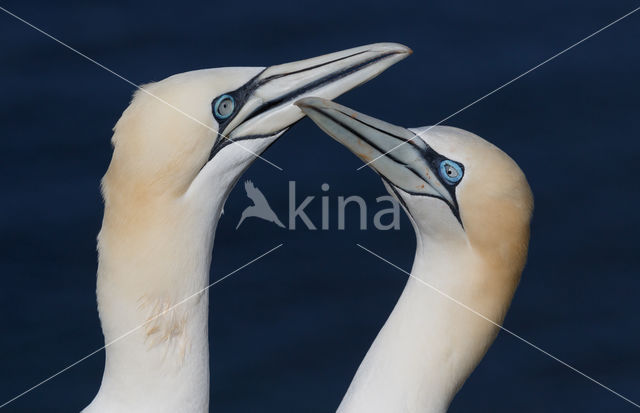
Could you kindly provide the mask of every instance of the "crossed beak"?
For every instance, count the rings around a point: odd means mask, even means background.
[[[232,114],[219,122],[219,132],[229,139],[218,139],[215,144],[211,156],[233,141],[274,136],[284,131],[305,115],[294,104],[296,100],[309,96],[317,96],[332,99],[373,78],[391,66],[409,55],[412,51],[405,46],[393,43],[378,43],[346,50],[301,61],[273,66],[264,69],[248,82],[239,88],[223,94],[233,100],[235,108]]]
[[[297,100],[296,105],[325,132],[350,150],[379,174],[394,190],[400,201],[404,203],[397,189],[412,195],[425,196],[438,198],[447,203],[456,217],[460,220],[454,186],[445,182],[439,170],[446,159],[427,144],[412,131],[357,112],[346,107],[322,98],[313,97]]]

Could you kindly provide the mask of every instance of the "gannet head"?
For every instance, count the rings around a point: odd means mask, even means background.
[[[323,130],[366,162],[381,176],[388,190],[403,206],[415,227],[419,243],[424,238],[431,238],[439,243],[454,242],[461,249],[470,247],[501,266],[507,264],[515,270],[509,273],[519,276],[525,260],[529,237],[529,226],[533,205],[532,194],[524,174],[511,158],[495,146],[474,134],[453,127],[440,127],[408,129],[390,124],[321,98],[307,98],[295,103]]]
[[[142,86],[115,126],[113,139],[114,151],[110,168],[103,182],[103,191],[107,200],[117,192],[124,196],[150,200],[172,198],[214,187],[224,197],[241,174],[255,158],[304,115],[292,102],[310,94],[333,98],[374,77],[409,54],[411,50],[399,44],[381,43],[351,49],[297,62],[268,67],[239,67],[199,70],[175,75],[158,82]]]

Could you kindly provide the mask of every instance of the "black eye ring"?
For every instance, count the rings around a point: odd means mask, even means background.
[[[229,118],[233,114],[235,107],[235,101],[233,97],[227,94],[226,94],[219,97],[214,104],[214,114],[216,118],[223,120]]]

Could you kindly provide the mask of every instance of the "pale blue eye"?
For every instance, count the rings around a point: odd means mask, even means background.
[[[235,106],[235,102],[232,96],[228,95],[221,95],[216,101],[214,105],[214,114],[217,118],[221,119],[225,119],[230,117],[233,113]]]
[[[463,173],[462,167],[458,164],[450,160],[443,160],[440,164],[440,174],[443,179],[447,182],[451,184],[458,183],[462,179]]]

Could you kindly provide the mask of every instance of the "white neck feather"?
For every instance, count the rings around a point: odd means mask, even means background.
[[[208,286],[210,264],[215,228],[227,191],[218,194],[204,193],[212,200],[207,204],[189,201],[187,196],[167,202],[146,204],[146,210],[131,214],[115,202],[105,201],[105,214],[99,238],[99,260],[97,290],[99,314],[107,347],[104,375],[99,393],[84,413],[121,412],[194,412],[208,412],[209,395],[208,296],[206,291],[182,303],[184,299]]]
[[[482,265],[468,245],[440,240],[423,245],[419,237],[412,275],[392,313],[377,337],[358,370],[338,410],[339,413],[407,413],[411,412],[428,413],[442,413],[446,411],[452,399],[484,355],[497,333],[497,328],[486,321],[425,285],[417,279],[433,286],[500,323],[509,301],[497,303],[496,298],[483,285]]]

